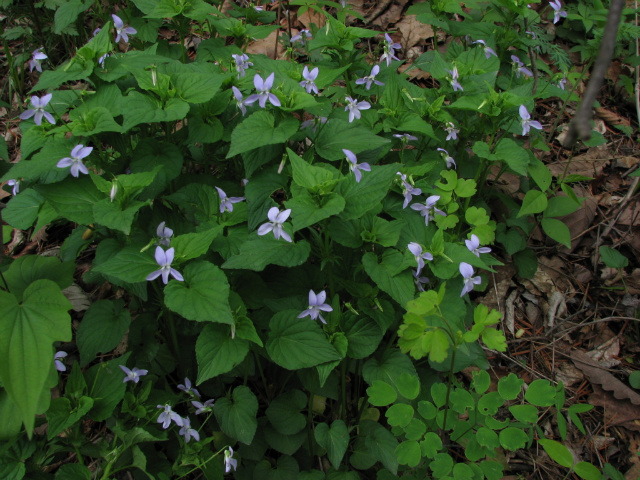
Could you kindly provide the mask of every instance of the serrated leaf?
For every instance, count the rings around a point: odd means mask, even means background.
[[[336,193],[328,193],[321,198],[322,204],[318,205],[313,197],[307,193],[302,193],[285,202],[285,207],[292,209],[293,227],[294,232],[316,224],[322,220],[338,214],[344,210],[345,206],[345,199]]]
[[[362,127],[354,123],[348,123],[342,120],[336,119],[332,119],[332,121],[326,123],[319,132],[315,141],[316,152],[322,157],[328,160],[338,160],[344,158],[343,149],[347,148],[355,154],[368,150],[372,150],[381,147],[390,143],[388,139],[383,138],[376,135],[370,130]]]
[[[32,227],[38,216],[41,208],[45,200],[43,196],[39,194],[36,190],[29,188],[9,200],[2,212],[2,219],[11,226],[20,230],[26,230]]]
[[[284,143],[298,131],[299,127],[299,123],[296,119],[288,117],[283,120],[276,126],[274,116],[270,113],[266,111],[259,111],[254,113],[241,122],[233,131],[231,135],[231,145],[228,153],[227,158],[267,145],[278,144]]]
[[[403,271],[399,271],[403,263],[403,256],[397,250],[387,249],[383,255],[380,264],[376,255],[370,252],[365,253],[362,259],[362,263],[366,273],[367,273],[380,289],[387,293],[397,302],[404,307],[407,303],[413,299],[414,290],[414,286],[411,272],[407,270]]]
[[[130,312],[126,309],[123,300],[98,300],[86,312],[77,331],[77,343],[80,354],[80,365],[84,367],[95,358],[98,352],[107,353],[117,346],[129,327],[131,320]]]
[[[240,252],[228,258],[221,268],[230,269],[247,269],[257,271],[262,271],[267,265],[272,264],[288,267],[298,266],[305,262],[309,255],[310,251],[310,244],[306,241],[302,241],[294,243],[290,243],[282,239],[276,240],[271,233],[267,236],[250,239],[240,246]]]
[[[199,335],[196,344],[196,357],[198,364],[198,370],[197,385],[209,379],[228,372],[243,361],[249,350],[249,345],[248,341],[238,338],[231,338],[230,328],[224,325],[214,324],[208,324]]]
[[[74,262],[61,262],[57,257],[46,257],[38,255],[25,255],[15,260],[4,274],[10,292],[15,295],[18,300],[22,299],[23,293],[32,283],[38,280],[47,279],[56,283],[61,290],[62,290],[72,285],[75,268]]]
[[[36,190],[47,200],[60,216],[72,222],[88,225],[96,221],[94,214],[93,208],[96,202],[104,199],[104,195],[96,188],[91,179],[87,175],[77,179],[70,176],[64,180],[55,184],[43,185],[36,185]]]
[[[56,398],[52,400],[46,415],[48,423],[47,438],[50,440],[66,429],[73,425],[91,410],[94,402],[92,398],[85,396],[78,398],[78,405],[74,408],[71,407],[71,401],[65,397]]]
[[[171,238],[171,247],[175,248],[175,259],[179,261],[184,261],[199,257],[207,253],[212,242],[223,230],[223,226],[217,226],[200,232],[194,233],[188,233]]]
[[[318,167],[310,164],[302,158],[295,154],[291,149],[287,148],[287,152],[292,166],[293,181],[301,187],[311,190],[328,181],[332,180],[333,176],[330,171],[324,168]]]
[[[257,421],[256,416],[258,409],[258,402],[256,397],[247,386],[237,386],[233,391],[231,399],[224,397],[217,400],[215,405],[214,412],[217,420],[223,432],[230,437],[237,440],[242,443],[250,445],[254,437],[257,427]]]

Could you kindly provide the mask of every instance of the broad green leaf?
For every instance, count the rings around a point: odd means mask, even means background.
[[[370,130],[362,127],[355,123],[349,123],[343,120],[337,119],[332,119],[321,128],[315,140],[315,147],[318,154],[322,157],[328,160],[339,160],[346,157],[342,150],[349,149],[355,154],[365,151],[371,150],[390,144],[389,140],[376,135]],[[368,175],[365,172],[363,179]]]
[[[436,478],[442,478],[450,473],[454,465],[454,462],[451,456],[447,453],[437,453],[434,457],[433,461],[430,462],[429,467],[433,472],[433,476]]]
[[[272,464],[267,460],[263,460],[258,463],[253,471],[253,478],[264,480],[298,480],[299,470],[299,466],[295,458],[288,455],[283,455],[278,458],[275,467],[277,468],[272,468]]]
[[[236,335],[240,338],[254,343],[261,347],[264,347],[261,339],[259,336],[253,323],[250,319],[244,316],[239,316],[235,318],[235,327]]]
[[[72,111],[69,116],[72,121],[68,125],[75,137],[88,137],[105,132],[114,132],[119,133],[122,129],[120,125],[116,123],[112,114],[106,107],[95,107],[88,111],[84,109],[77,109]]]
[[[386,351],[378,360],[376,357],[368,359],[363,366],[363,379],[370,385],[376,380],[382,380],[392,385],[395,385],[395,380],[405,373],[412,375],[417,377],[417,373],[410,358],[395,348]]]
[[[528,387],[525,393],[525,399],[533,405],[543,407],[549,406],[553,405],[555,401],[556,391],[552,385],[546,379],[536,379]]]
[[[398,458],[398,463],[402,465],[407,465],[412,468],[417,466],[420,462],[422,458],[422,454],[420,446],[418,442],[414,440],[407,440],[402,443],[396,448],[395,453]]]
[[[507,450],[511,451],[515,451],[525,447],[529,439],[529,438],[525,431],[519,428],[512,427],[508,427],[500,431],[499,435],[500,445]]]
[[[279,432],[271,425],[268,424],[264,426],[262,431],[266,442],[270,448],[276,450],[276,451],[286,455],[292,455],[296,453],[305,442],[308,442],[308,435],[304,430],[292,435],[285,435]]]
[[[47,184],[59,182],[67,177],[69,170],[57,168],[56,165],[62,158],[71,156],[70,153],[75,144],[69,140],[50,139],[46,140],[46,147],[37,153],[30,159],[23,155],[23,159],[17,163],[2,177],[2,182],[12,178],[20,178],[24,181],[28,180],[35,181],[40,184]],[[21,146],[24,152],[25,146],[28,147],[29,134],[38,130],[35,126],[23,134]],[[24,191],[15,198],[18,198],[31,189]],[[41,145],[45,144],[44,138]]]
[[[150,251],[144,252],[140,252],[140,247],[125,247],[118,252],[112,255],[108,260],[104,261],[93,268],[95,272],[111,276],[124,282],[133,283],[146,281],[146,276],[159,268],[154,259],[153,255]]]
[[[172,281],[165,287],[165,303],[168,308],[189,320],[204,322],[211,322],[233,324],[233,319],[228,301],[230,288],[224,272],[218,267],[206,261],[199,261],[188,264],[183,273],[184,282]]]
[[[147,124],[152,123],[169,122],[184,119],[189,111],[189,104],[178,98],[171,98],[163,105],[156,99],[151,97],[150,94],[145,94],[135,91],[131,91],[122,103],[124,120],[122,131],[125,133],[135,126],[143,123]]]
[[[329,361],[338,360],[342,358],[329,341],[317,322],[307,319],[298,319],[297,315],[301,312],[290,310],[286,310],[278,313],[272,317],[269,323],[270,328],[266,348],[272,360],[279,365],[290,370],[312,367]]]
[[[476,434],[476,438],[479,444],[486,447],[491,448],[496,448],[500,446],[498,435],[495,431],[486,427],[482,427],[477,430]]]
[[[536,424],[538,420],[538,411],[536,407],[532,405],[528,404],[522,405],[513,405],[509,407],[509,410],[515,419],[523,423]]]
[[[572,468],[574,464],[573,456],[566,446],[554,440],[544,438],[538,440],[538,442],[552,459],[560,465],[567,468]]]
[[[568,215],[575,212],[581,206],[580,202],[576,202],[573,198],[566,196],[557,196],[549,199],[547,208],[545,209],[544,216],[547,217],[558,217]]]
[[[294,153],[291,149],[287,148],[287,152],[292,166],[293,180],[295,183],[304,188],[311,190],[324,183],[333,179],[333,176],[329,170],[309,164],[309,163]]]
[[[56,473],[55,480],[91,480],[92,475],[92,471],[85,466],[80,464],[74,463],[65,464],[60,467]]]
[[[405,398],[409,400],[415,399],[418,395],[420,391],[420,382],[419,377],[410,374],[406,372],[400,375],[396,380],[396,386],[400,394]]]
[[[442,441],[438,434],[430,431],[426,433],[424,439],[420,443],[422,453],[425,457],[433,459],[437,453],[443,446]]]
[[[91,76],[94,69],[94,63],[91,61],[84,61],[81,57],[77,56],[60,66],[55,70],[46,70],[41,74],[37,83],[30,91],[30,93],[41,91],[49,91],[55,89],[64,83],[79,80],[84,80]]]
[[[592,464],[588,462],[581,461],[577,463],[573,466],[573,469],[577,475],[586,480],[601,480],[603,475],[601,471],[597,467]]]
[[[231,438],[250,446],[257,428],[257,421],[256,416],[258,409],[258,402],[256,397],[247,386],[237,386],[234,389],[230,399],[226,397],[221,398],[216,401],[214,412],[217,420],[223,432]]]
[[[546,208],[548,203],[546,194],[538,190],[529,190],[525,195],[523,201],[522,206],[517,216],[518,218],[525,215],[529,215],[543,212]]]
[[[228,372],[243,361],[249,350],[249,342],[240,338],[232,338],[230,328],[225,325],[215,324],[208,324],[199,335],[196,344],[196,357],[198,364],[198,370],[197,385],[209,379]]]
[[[544,231],[549,237],[568,248],[571,248],[571,233],[568,226],[563,222],[554,218],[543,218],[541,221],[541,225]]]
[[[396,403],[389,407],[389,408],[385,414],[388,420],[389,425],[394,426],[406,427],[413,418],[414,414],[414,410],[412,406],[408,404],[400,403]]]
[[[600,256],[605,265],[612,268],[624,268],[628,266],[629,261],[627,257],[626,257],[616,250],[610,247],[605,246],[601,246],[599,249]]]
[[[90,418],[96,421],[104,421],[111,416],[116,406],[121,402],[124,397],[127,384],[123,382],[125,375],[119,365],[125,365],[130,353],[130,351],[124,355],[105,362],[94,365],[85,372],[85,377],[89,390],[88,394],[94,401],[93,407],[89,413]]]
[[[345,206],[345,199],[336,193],[329,193],[321,197],[320,204],[316,203],[316,201],[308,192],[300,192],[291,199],[285,202],[285,207],[292,209],[291,213],[294,232],[316,224],[322,220],[338,214],[344,210]]]
[[[20,410],[8,395],[5,389],[1,389],[0,392],[0,441],[8,441],[18,436],[22,429],[22,424]],[[50,396],[50,392],[46,389],[44,389],[44,393]]]
[[[370,252],[365,253],[362,259],[362,263],[366,272],[376,284],[379,288],[387,293],[397,302],[404,307],[407,303],[413,299],[415,289],[411,272],[407,270],[403,271],[399,271],[403,263],[403,255],[398,251],[391,249],[387,249],[383,255],[381,263],[378,263],[378,259],[376,255]]]
[[[199,257],[207,253],[212,242],[222,231],[222,227],[219,226],[195,233],[188,233],[171,238],[171,247],[175,248],[175,261],[183,261]]]
[[[129,310],[125,309],[124,301],[120,299],[115,301],[109,300],[100,300],[94,303],[86,312],[77,331],[77,343],[80,354],[80,364],[83,368],[96,357],[97,353],[107,353],[117,346],[128,329],[131,321]]]
[[[75,268],[74,262],[68,262],[62,263],[57,257],[46,257],[38,255],[26,255],[16,259],[4,274],[10,292],[15,295],[18,300],[22,299],[23,293],[32,283],[38,280],[47,279],[56,283],[61,290],[62,290],[72,285]]]
[[[288,117],[283,120],[276,126],[274,116],[266,111],[262,110],[252,114],[239,124],[233,131],[231,135],[231,146],[226,158],[230,158],[238,154],[260,147],[267,145],[278,144],[284,143],[298,131],[299,123],[295,118]]]
[[[32,227],[38,216],[41,208],[45,200],[36,190],[29,188],[10,199],[6,206],[2,212],[2,219],[11,226],[20,230],[27,230]]]
[[[207,102],[215,96],[223,82],[225,76],[218,74],[193,71],[186,73],[170,73],[172,84],[176,90],[176,94],[185,101],[193,104],[197,104]],[[189,65],[180,65],[183,68]]]
[[[21,302],[11,293],[0,291],[0,309],[3,313],[0,319],[0,378],[11,399],[19,409],[28,434],[32,433],[39,400],[53,362],[53,341],[71,341],[71,322],[68,313],[72,306],[62,293],[58,285],[50,280],[42,279],[34,282],[25,290]]]
[[[277,241],[270,232],[267,236],[256,238],[251,238],[240,246],[240,252],[228,258],[221,268],[228,269],[247,269],[257,271],[262,271],[267,265],[272,264],[287,267],[291,267],[300,265],[304,263],[308,257],[310,252],[310,244],[305,240],[294,243],[290,243],[281,238]]]
[[[507,376],[501,378],[498,382],[498,392],[504,400],[515,400],[521,392],[524,381],[513,373],[511,373]]]
[[[66,429],[72,426],[91,410],[94,401],[91,397],[83,396],[77,400],[78,404],[73,409],[69,399],[65,397],[61,397],[53,399],[49,408],[46,414],[48,424],[47,437],[50,440]]]
[[[495,158],[504,162],[516,173],[523,176],[527,176],[528,172],[529,156],[528,152],[521,146],[517,144],[514,140],[507,138],[503,138],[497,143],[495,150]]]
[[[392,165],[372,166],[372,171],[363,173],[362,179],[358,184],[352,174],[346,181],[340,182],[336,188],[336,193],[342,196],[345,200],[346,205],[339,217],[347,220],[359,218],[366,212],[379,205],[386,196],[393,183],[398,167],[397,165],[393,164]]]
[[[94,223],[95,220],[93,208],[95,203],[105,198],[104,195],[97,189],[91,179],[87,175],[76,179],[70,176],[58,183],[46,185],[36,185],[36,190],[47,200],[60,216],[72,222],[87,225]]]
[[[381,380],[374,380],[371,386],[367,388],[367,394],[369,397],[369,403],[375,406],[387,406],[394,402],[397,398],[396,390],[389,384]]]
[[[319,445],[327,451],[327,455],[333,467],[338,470],[348,447],[349,439],[349,432],[346,425],[342,420],[338,419],[333,422],[330,427],[325,423],[321,423],[316,426],[314,433],[315,438]]]
[[[369,317],[352,315],[347,317],[343,316],[343,327],[348,343],[347,353],[350,358],[359,359],[368,357],[376,350],[382,339],[383,333],[377,323]]]
[[[158,165],[162,166],[152,183],[139,196],[140,199],[155,198],[169,185],[170,181],[174,179],[181,173],[183,162],[183,155],[179,148],[174,144],[149,138],[150,139],[144,139],[138,143],[131,155],[132,159],[130,165],[132,173],[152,172]]]
[[[105,198],[96,202],[93,206],[93,217],[96,223],[112,229],[122,231],[125,235],[129,235],[131,231],[131,227],[138,211],[147,204],[142,202],[133,201],[123,209],[122,206],[115,202],[111,202],[109,198]]]
[[[270,424],[280,433],[284,435],[293,435],[298,433],[305,428],[307,421],[305,416],[301,412],[307,405],[307,395],[301,391],[295,389],[286,392],[275,399],[271,401],[265,412]]]

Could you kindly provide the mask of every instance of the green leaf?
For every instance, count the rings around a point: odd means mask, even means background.
[[[629,262],[628,258],[623,255],[619,252],[611,247],[601,246],[599,250],[601,258],[605,265],[612,268],[624,268],[628,266]]]
[[[196,357],[198,364],[198,370],[197,385],[209,379],[228,372],[241,363],[246,356],[249,350],[249,342],[240,338],[232,338],[230,328],[224,325],[216,324],[207,324],[199,335],[196,344]]]
[[[286,392],[275,399],[271,401],[265,412],[268,419],[272,426],[280,433],[284,435],[293,435],[302,431],[305,427],[307,423],[306,417],[301,412],[307,405],[307,395],[301,391],[295,389]]]
[[[390,406],[385,415],[387,418],[390,426],[395,426],[406,427],[413,418],[414,414],[414,410],[412,406],[408,404],[400,403],[395,403],[394,405]]]
[[[269,323],[270,328],[266,348],[272,360],[279,365],[290,370],[312,367],[329,361],[340,360],[341,356],[331,344],[317,322],[306,319],[297,319],[298,311],[286,310],[273,315]]]
[[[262,110],[252,114],[235,127],[231,135],[231,146],[226,158],[230,158],[238,154],[260,147],[267,145],[278,144],[284,143],[298,131],[299,123],[295,118],[288,117],[283,120],[276,126],[274,116],[266,111]]]
[[[20,230],[26,230],[32,227],[39,214],[41,207],[45,200],[43,196],[39,194],[36,190],[30,188],[11,198],[2,212],[2,219],[11,226]]]
[[[169,122],[184,119],[188,113],[190,108],[188,103],[178,98],[172,98],[162,105],[148,94],[144,94],[133,90],[122,102],[124,121],[122,129],[123,133],[140,124],[145,123],[147,124],[152,123]]]
[[[199,261],[188,264],[183,273],[184,282],[172,281],[165,287],[165,303],[168,308],[189,320],[204,322],[213,322],[229,324],[234,324],[228,300],[230,288],[224,272],[218,267],[206,261]]]
[[[393,183],[398,167],[397,165],[372,166],[372,172],[364,172],[361,182],[357,183],[352,175],[345,181],[340,182],[336,188],[336,193],[341,195],[345,200],[345,208],[339,216],[346,220],[360,218],[363,214],[379,205],[386,196]]]
[[[88,394],[94,401],[93,407],[88,414],[94,421],[103,421],[111,416],[116,406],[121,402],[124,397],[127,384],[123,382],[124,374],[120,366],[125,364],[131,352],[108,361],[97,364],[88,369],[85,373],[86,382],[90,389]]]
[[[549,381],[542,379],[536,379],[528,387],[525,393],[525,400],[533,405],[543,407],[552,406],[555,402],[556,391]]]
[[[635,389],[640,389],[640,371],[637,370],[630,373],[628,378],[630,386]]]
[[[155,198],[182,172],[183,156],[179,148],[174,144],[158,140],[157,138],[142,139],[136,146],[131,155],[132,159],[130,165],[131,171],[133,174],[154,171],[158,166],[162,167],[154,178],[152,183],[139,195],[139,199]]]
[[[257,428],[257,421],[256,416],[258,409],[258,402],[256,397],[247,386],[238,386],[234,388],[231,399],[224,397],[217,400],[214,409],[215,416],[223,432],[231,438],[250,446]]]
[[[90,411],[93,406],[94,400],[88,396],[83,396],[78,399],[78,403],[73,409],[69,399],[65,397],[56,398],[52,400],[46,415],[48,423],[47,438],[50,440],[66,429],[78,422],[82,417]]]
[[[111,202],[109,198],[105,198],[93,204],[93,216],[96,222],[108,228],[121,231],[126,235],[130,234],[132,224],[138,211],[147,204],[141,202],[133,201],[123,209],[123,205],[119,204],[115,202]]]
[[[411,272],[407,270],[399,271],[403,264],[403,255],[398,251],[391,249],[386,249],[382,258],[382,262],[378,264],[378,258],[374,253],[366,252],[361,261],[366,272],[376,284],[379,288],[387,293],[397,302],[404,307],[407,303],[413,299],[415,289]]]
[[[389,144],[390,140],[375,135],[371,130],[361,127],[355,123],[351,123],[338,119],[333,119],[322,126],[315,140],[315,147],[318,154],[322,157],[328,160],[338,160],[343,159],[345,155],[342,150],[349,149],[355,154],[365,151],[372,150]],[[366,178],[366,174],[364,174],[362,179]]]
[[[159,268],[150,251],[141,253],[139,247],[125,247],[106,260],[94,267],[92,271],[106,275],[112,276],[121,281],[131,283],[142,282],[146,281],[147,275]]]
[[[80,178],[76,178],[69,176],[64,180],[55,184],[43,185],[36,185],[36,190],[47,200],[60,216],[72,222],[87,225],[94,223],[95,220],[93,208],[95,203],[104,199],[104,195],[97,189],[89,176],[84,176]]]
[[[376,380],[382,380],[392,385],[395,385],[395,380],[405,373],[417,377],[417,373],[410,358],[397,349],[391,349],[384,353],[381,358],[370,358],[363,366],[363,377],[370,386]]]
[[[529,440],[528,435],[522,429],[513,427],[508,427],[500,431],[499,437],[500,443],[504,448],[510,451],[515,451],[519,449],[524,448]]]
[[[519,218],[525,215],[530,215],[543,212],[547,207],[548,202],[546,194],[538,190],[529,190],[526,194],[523,200],[522,206],[517,216]]]
[[[319,445],[327,451],[327,455],[333,467],[338,470],[348,447],[349,439],[349,433],[345,422],[339,419],[333,422],[330,427],[325,423],[321,423],[316,426],[314,433],[315,438]]]
[[[128,329],[131,321],[129,310],[125,309],[125,302],[120,299],[115,301],[107,300],[100,300],[94,303],[86,312],[77,331],[77,344],[80,355],[80,364],[83,368],[96,357],[97,353],[107,353],[117,346]]]
[[[562,244],[568,248],[571,248],[571,233],[567,225],[563,222],[557,219],[551,218],[543,218],[541,221],[541,225],[544,231],[549,237],[558,242]]]
[[[310,244],[306,241],[302,241],[294,243],[290,243],[282,239],[276,240],[270,232],[267,236],[250,239],[240,246],[240,252],[228,258],[221,268],[230,269],[247,269],[257,271],[262,271],[267,265],[272,264],[287,267],[297,266],[303,264],[308,258],[310,251]]]
[[[597,467],[592,464],[588,462],[581,461],[577,463],[573,466],[573,469],[577,475],[586,480],[601,480],[603,476],[601,472]]]
[[[300,186],[307,189],[312,190],[320,185],[333,179],[332,173],[327,169],[311,165],[292,151],[291,149],[287,148],[287,152],[292,166],[293,181]]]
[[[40,396],[52,367],[53,357],[52,343],[56,341],[71,341],[71,321],[67,312],[73,307],[62,293],[58,285],[50,280],[42,279],[34,282],[25,289],[21,303],[12,293],[0,291],[0,309],[3,313],[0,319],[0,378],[11,399],[19,409],[28,435],[32,433]]]
[[[171,246],[175,248],[175,261],[184,261],[199,257],[207,253],[212,242],[223,230],[222,225],[195,233],[190,233],[177,236],[171,239]]]
[[[55,476],[55,480],[90,480],[92,476],[92,472],[86,466],[79,464],[64,464],[57,471]]]
[[[25,290],[34,282],[38,280],[47,279],[56,283],[61,290],[69,287],[72,283],[75,270],[74,262],[68,262],[62,263],[57,257],[46,257],[38,255],[26,255],[16,259],[4,274],[10,292],[20,301]]]
[[[79,137],[88,137],[105,132],[113,132],[117,133],[121,132],[122,128],[119,124],[115,122],[113,114],[106,107],[96,107],[87,111],[84,109],[77,109],[70,112],[69,117],[73,121],[67,125],[71,130],[74,136]]]
[[[369,403],[375,406],[387,406],[394,402],[397,398],[396,390],[390,385],[384,381],[380,380],[374,380],[371,386],[367,388],[367,394],[369,397]]]
[[[504,162],[516,173],[523,176],[528,176],[529,153],[524,148],[511,139],[507,138],[503,138],[497,143],[495,150],[495,158]]]
[[[293,197],[292,199],[285,202],[285,206],[293,211],[291,213],[294,232],[316,224],[322,220],[338,214],[344,210],[345,206],[345,199],[336,193],[328,193],[321,198],[320,206],[313,197],[305,191]]]
[[[441,438],[434,432],[426,432],[424,439],[420,443],[422,454],[426,457],[431,459],[435,458],[435,456],[442,447],[443,446]]]
[[[524,380],[520,378],[513,373],[511,373],[507,376],[501,378],[498,382],[498,392],[504,400],[515,400],[521,392]]]
[[[544,217],[558,217],[568,215],[576,211],[580,208],[581,204],[577,202],[572,198],[567,196],[557,196],[549,199],[548,201],[548,205],[544,213]]]
[[[541,446],[542,445],[547,454],[556,462],[560,465],[567,468],[572,468],[574,464],[573,457],[571,453],[568,448],[564,445],[556,441],[544,438],[546,439],[539,439],[538,442]]]
[[[200,71],[191,71],[187,73],[170,73],[172,84],[176,90],[176,94],[185,101],[193,104],[197,104],[207,102],[213,98],[217,93],[225,77],[219,74],[207,73]],[[188,64],[186,65],[179,65],[181,69],[195,64]]]
[[[347,355],[351,358],[357,359],[366,358],[376,350],[382,339],[383,333],[377,323],[369,317],[352,315],[347,317],[344,321],[343,327],[348,343]]]
[[[396,386],[400,394],[401,395],[408,400],[412,400],[416,398],[420,391],[420,381],[418,377],[405,372],[400,375],[396,380]]]

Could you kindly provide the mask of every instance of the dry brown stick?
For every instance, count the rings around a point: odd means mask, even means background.
[[[365,25],[367,25],[377,18],[379,16],[389,7],[393,0],[385,0],[380,2],[379,2],[375,9],[368,15],[366,17],[364,20]]]
[[[588,140],[591,135],[591,130],[592,108],[597,98],[615,49],[617,33],[623,10],[625,4],[625,0],[611,0],[610,7],[600,48],[590,79],[581,104],[575,116],[570,124],[568,133],[564,141],[564,146],[568,148],[572,147],[579,138],[583,140]]]

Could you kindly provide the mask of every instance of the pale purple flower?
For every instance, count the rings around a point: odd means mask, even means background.
[[[538,38],[536,33],[528,30],[524,32],[529,35],[530,35],[533,40],[534,38],[534,40]]]
[[[116,45],[122,38],[125,42],[129,42],[128,35],[136,34],[138,32],[134,28],[130,27],[125,27],[122,19],[113,13],[112,16],[116,30],[116,36],[115,41]]]
[[[41,61],[47,59],[48,57],[46,54],[42,53],[43,47],[41,47],[33,51],[31,60],[29,62],[30,73],[35,69],[39,72],[43,72],[42,71]]]
[[[254,79],[254,86],[259,93],[250,95],[245,101],[245,104],[249,105],[258,100],[260,108],[265,108],[268,99],[272,105],[279,107],[281,104],[279,100],[275,94],[269,92],[272,87],[276,73],[271,73],[264,81],[259,74],[255,74]]]
[[[95,37],[101,30],[101,28],[97,28],[93,31],[92,36],[93,37]]]
[[[419,139],[415,136],[406,133],[402,134],[393,134],[394,137],[399,139],[404,143],[408,142],[409,141],[416,141]]]
[[[527,68],[524,65],[517,56],[513,55],[511,57],[513,64],[516,69],[516,77],[519,78],[521,73],[526,77],[532,77],[533,73]]]
[[[432,195],[426,199],[425,204],[421,204],[417,203],[411,205],[411,209],[418,211],[420,211],[420,214],[425,217],[425,225],[428,226],[430,220],[435,219],[432,213],[432,209],[435,214],[446,216],[446,213],[434,206],[440,198],[440,196]]]
[[[521,105],[519,108],[519,113],[522,120],[521,124],[523,130],[522,135],[528,135],[530,128],[534,128],[540,130],[543,128],[539,121],[531,120],[531,117],[525,105]]]
[[[469,263],[461,262],[459,266],[459,270],[464,279],[464,285],[461,293],[461,297],[470,292],[474,290],[474,285],[479,285],[482,281],[480,276],[473,277],[474,271],[473,267]]]
[[[191,401],[192,405],[197,409],[194,414],[198,415],[202,413],[207,413],[212,411],[213,405],[214,403],[214,399],[210,399],[202,403],[198,401]]]
[[[312,127],[312,131],[315,133],[318,126],[327,122],[327,117],[317,116],[313,116],[313,118],[306,120],[301,124],[300,129],[304,129],[310,127]]]
[[[115,199],[118,191],[118,185],[117,180],[113,179],[112,184],[110,192],[110,200],[112,203]]]
[[[554,11],[554,16],[553,23],[555,24],[560,20],[560,16],[566,18],[567,16],[567,12],[563,10],[562,11],[562,6],[560,0],[550,0],[549,4],[552,8]]]
[[[557,87],[563,90],[565,90],[567,81],[566,75],[563,74],[563,76],[561,80],[557,83]]]
[[[385,43],[383,47],[384,51],[379,61],[381,64],[383,60],[385,60],[388,68],[393,60],[401,61],[395,55],[395,50],[401,49],[401,45],[398,43],[394,43],[391,37],[385,32]]]
[[[430,280],[428,277],[418,276],[417,277],[414,273],[413,279],[414,277],[414,282],[419,292],[425,292],[424,285],[430,282]]]
[[[244,99],[242,94],[238,88],[234,86],[232,86],[232,91],[234,96],[236,100],[236,104],[237,108],[241,111],[243,116],[245,115],[247,111],[246,106],[246,102]]]
[[[13,187],[12,189],[12,193],[14,196],[18,194],[19,192],[20,184],[20,180],[12,179],[11,179],[7,181],[6,184]]]
[[[357,183],[361,182],[362,176],[361,171],[365,171],[370,172],[371,168],[369,164],[365,162],[358,164],[356,155],[351,151],[347,149],[342,149],[342,150],[350,164],[349,166],[351,171],[353,172]]]
[[[99,56],[98,63],[102,68],[104,68],[104,63],[107,57],[111,56],[110,55],[109,53],[105,53],[105,54],[100,57]]]
[[[316,295],[313,290],[310,290],[308,297],[309,302],[308,304],[308,308],[299,314],[297,318],[302,318],[308,316],[310,316],[312,320],[320,319],[323,324],[327,323],[321,315],[321,311],[328,312],[334,311],[333,309],[329,304],[325,303],[326,299],[326,293],[324,290],[320,292]]]
[[[238,203],[246,199],[243,197],[227,197],[226,193],[223,190],[216,186],[216,189],[219,195],[220,199],[220,213],[224,213],[225,211],[232,212],[234,203]]]
[[[385,84],[379,81],[374,78],[379,73],[380,69],[379,65],[374,65],[376,66],[372,67],[371,74],[362,78],[356,79],[355,83],[359,85],[366,84],[366,89],[369,90],[373,82],[374,84],[381,86]]]
[[[451,75],[451,79],[450,82],[452,87],[454,91],[463,91],[463,87],[461,85],[458,80],[459,76],[458,69],[457,71],[457,66],[453,66],[453,70],[447,70],[447,72]]]
[[[404,200],[403,209],[406,208],[414,195],[421,195],[422,193],[421,189],[415,187],[408,182],[406,174],[402,174],[401,172],[397,172],[397,175],[400,175],[402,184]]]
[[[30,119],[33,115],[35,124],[39,126],[41,125],[43,116],[51,124],[55,124],[55,119],[50,113],[45,111],[44,109],[52,98],[52,94],[50,93],[41,97],[33,96],[31,98],[31,104],[33,108],[27,110],[21,114],[19,118],[22,120]]]
[[[224,453],[224,455],[225,473],[229,473],[232,468],[235,472],[237,469],[237,460],[233,458],[234,452],[233,450],[230,446]]]
[[[319,73],[318,67],[316,67],[310,71],[306,65],[303,71],[303,76],[304,80],[298,83],[305,88],[306,92],[310,94],[313,92],[317,95],[319,93],[318,88],[315,83],[315,81]]]
[[[492,55],[497,57],[496,53],[491,47],[487,46],[485,41],[480,39],[472,43],[478,44],[482,44],[486,59],[489,59]]]
[[[290,42],[291,43],[298,42],[298,41],[303,45],[305,44],[308,39],[312,38],[312,35],[308,29],[302,29],[295,35],[291,37]]]
[[[200,436],[198,431],[190,427],[190,418],[186,417],[182,419],[183,424],[178,434],[184,436],[185,444],[189,442],[192,437],[196,441],[200,441]]]
[[[408,246],[409,251],[413,254],[415,259],[417,263],[417,269],[413,277],[419,278],[421,272],[425,265],[425,260],[429,261],[433,261],[433,255],[427,251],[423,251],[421,245],[412,241]]]
[[[135,367],[132,370],[121,364],[120,367],[125,374],[125,378],[123,379],[123,383],[127,382],[132,381],[137,384],[139,381],[141,376],[147,375],[148,370],[143,369],[139,369]]]
[[[175,279],[179,281],[184,281],[183,276],[178,271],[171,267],[171,263],[173,262],[175,252],[174,248],[169,248],[166,252],[158,245],[155,252],[155,260],[161,268],[149,274],[145,280],[152,281],[162,275],[162,280],[165,286],[168,282],[170,274]]]
[[[264,11],[264,7],[262,6],[255,6],[253,7],[256,12],[260,12]]]
[[[83,164],[82,159],[90,155],[94,147],[85,147],[81,144],[77,144],[72,150],[70,156],[62,159],[57,163],[57,168],[62,168],[71,167],[70,170],[71,175],[77,178],[79,173],[88,174],[89,172],[86,166]]]
[[[480,257],[480,254],[489,253],[491,252],[491,248],[487,247],[480,247],[480,241],[477,235],[472,234],[470,239],[465,241],[466,246],[472,253],[478,257]]]
[[[172,421],[176,423],[176,425],[182,427],[184,424],[182,417],[173,411],[171,406],[168,404],[163,405],[157,405],[157,408],[163,409],[159,416],[157,420],[158,423],[162,423],[162,428],[166,429],[170,426]]]
[[[447,133],[446,141],[452,140],[456,140],[458,139],[457,135],[460,131],[454,127],[456,126],[451,122],[447,122],[446,125],[445,130]]]
[[[287,209],[280,212],[277,207],[272,207],[268,212],[268,219],[271,221],[261,225],[258,230],[258,235],[265,235],[273,230],[274,236],[277,240],[282,236],[285,241],[292,242],[290,235],[283,229],[283,223],[287,220],[291,213],[291,209]]]
[[[162,221],[158,226],[156,232],[158,239],[157,244],[169,247],[171,238],[173,234],[173,230],[165,226],[166,221]]]
[[[346,99],[349,104],[345,107],[345,111],[349,111],[349,120],[350,124],[354,119],[361,119],[361,110],[367,110],[372,106],[368,102],[364,101],[359,102],[351,97],[347,96]]]
[[[238,74],[238,78],[245,77],[245,71],[248,67],[253,66],[253,63],[249,61],[248,55],[244,54],[231,54],[234,60],[236,65],[236,70]]]
[[[457,166],[455,160],[449,155],[448,151],[442,148],[437,148],[437,151],[441,152],[441,157],[444,159],[447,169],[453,168],[457,168]]]
[[[68,353],[63,351],[57,351],[54,356],[54,360],[55,366],[57,371],[61,372],[66,371],[66,367],[63,363],[61,359],[63,359],[68,356]]]
[[[182,391],[192,396],[195,396],[196,398],[200,398],[200,394],[197,389],[192,387],[192,384],[189,378],[185,377],[184,382],[184,384],[181,384],[177,385],[177,388]]]

